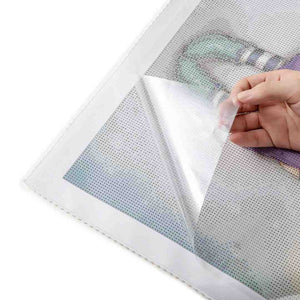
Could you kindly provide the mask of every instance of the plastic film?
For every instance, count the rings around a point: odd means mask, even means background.
[[[147,76],[142,79],[139,91],[149,112],[149,120],[152,124],[152,128],[156,128],[156,140],[160,148],[165,148],[165,152],[169,155],[167,162],[177,190],[177,197],[185,217],[186,223],[189,229],[190,236],[194,238],[196,225],[205,197],[223,148],[229,134],[230,129],[238,108],[229,101],[227,101],[228,95],[226,91],[216,88],[211,78],[204,73],[201,77],[197,76],[198,84],[189,85],[174,81]],[[209,82],[211,89],[207,88]]]

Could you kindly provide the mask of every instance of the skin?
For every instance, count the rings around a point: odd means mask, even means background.
[[[300,151],[300,72],[288,70],[278,70],[255,75],[240,80],[234,87],[228,100],[239,106],[239,113],[232,126],[230,140],[237,145],[244,147],[273,147],[282,148]]]

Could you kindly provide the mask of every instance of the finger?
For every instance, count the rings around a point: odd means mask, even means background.
[[[277,70],[269,72],[256,74],[242,79],[235,85],[231,92],[230,97],[233,102],[236,106],[240,104],[237,95],[242,92],[251,89],[264,82],[269,81],[279,81],[282,75],[288,71],[286,70]]]
[[[267,76],[266,73],[259,73],[261,74],[256,74],[242,79],[234,86],[231,92],[230,97],[231,101],[236,105],[239,105],[237,95],[242,92],[248,90],[252,88],[260,83],[265,81]]]
[[[243,90],[245,90],[253,88],[259,84],[268,81],[280,81],[282,75],[286,73],[291,70],[286,70],[282,69],[284,70],[276,70],[268,72],[255,74],[248,77],[244,78],[237,83],[235,87],[236,88],[238,89],[239,87]]]
[[[267,132],[263,129],[256,129],[258,130],[254,130],[246,132],[242,132],[234,133],[230,136],[230,140],[234,143],[240,146],[245,147],[274,147],[273,143],[270,137]]]
[[[261,126],[259,116],[259,112],[254,112],[247,114],[238,116],[236,117],[232,126],[231,131],[232,133],[237,132],[243,132],[257,129],[261,128]]]
[[[253,112],[258,110],[258,106],[254,105],[245,104],[241,104],[239,108],[238,113],[242,113]]]
[[[293,95],[296,89],[300,91],[300,85],[296,80],[296,85],[294,81],[287,80],[285,81],[268,81],[261,83],[253,88],[249,90],[239,93],[237,97],[239,102],[243,104],[254,105],[259,105],[264,103],[281,102],[287,101],[291,104],[296,103],[299,99],[293,99]]]

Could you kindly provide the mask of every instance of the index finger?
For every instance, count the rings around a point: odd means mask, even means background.
[[[248,90],[265,81],[266,81],[267,75],[267,73],[259,73],[261,74],[256,74],[242,79],[234,86],[229,97],[232,102],[236,105],[240,104],[238,102],[237,95],[241,92]]]
[[[237,96],[239,93],[253,88],[262,83],[268,81],[280,81],[281,76],[285,73],[286,73],[287,70],[281,69],[283,70],[276,70],[268,72],[256,74],[242,79],[234,86],[231,92],[230,97],[231,101],[237,106],[241,103],[238,102]]]

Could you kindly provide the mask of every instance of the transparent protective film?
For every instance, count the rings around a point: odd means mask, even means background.
[[[236,115],[237,109],[231,101],[227,101],[228,93],[217,86],[209,75],[201,70],[202,80],[198,85],[189,85],[174,81],[148,76],[144,76],[138,88],[144,106],[148,113],[148,117],[153,129],[160,149],[165,155],[165,162],[177,191],[177,197],[183,212],[190,236],[194,242],[195,231],[201,209],[209,186],[233,121]]]

